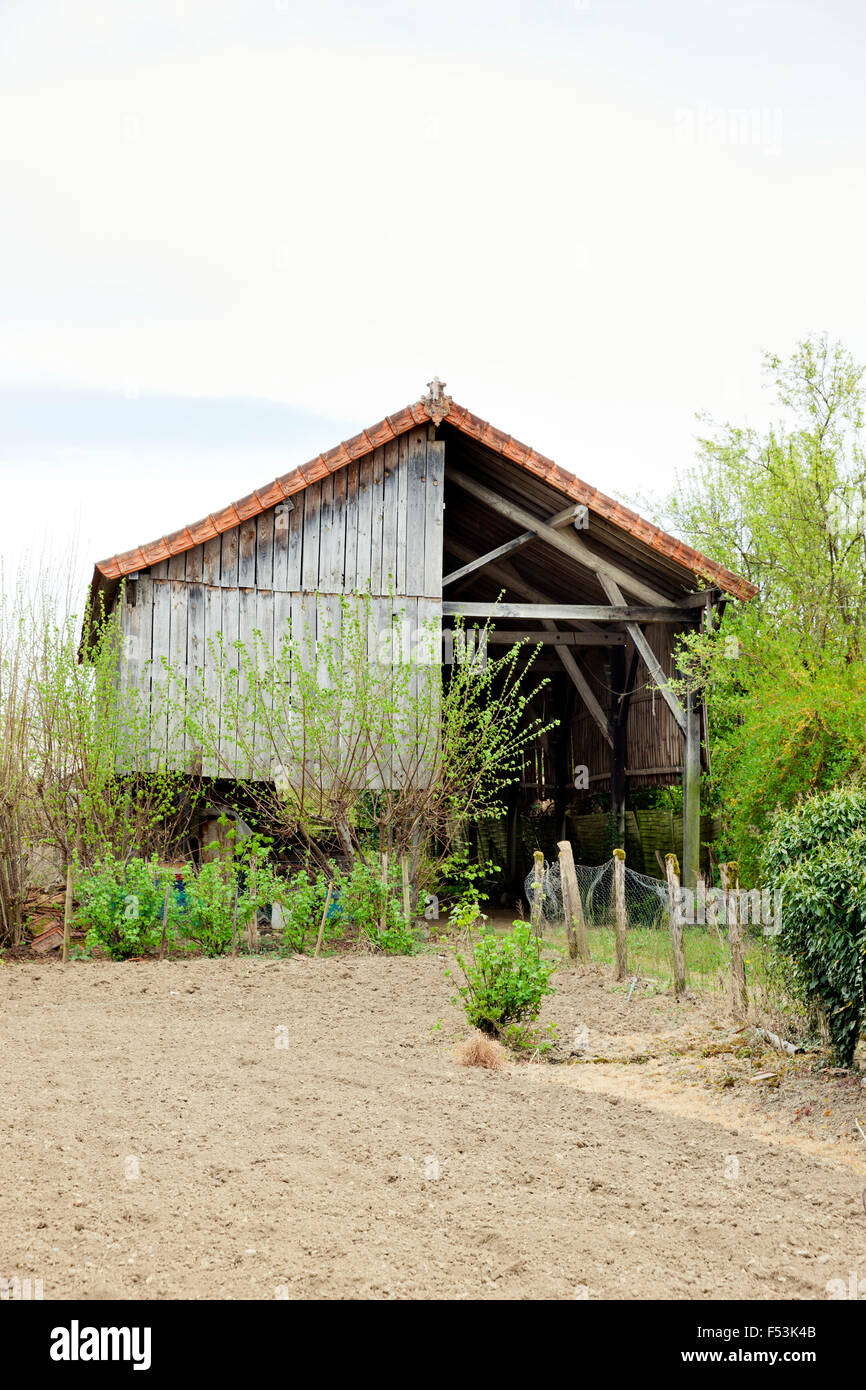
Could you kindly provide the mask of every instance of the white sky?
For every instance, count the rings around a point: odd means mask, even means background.
[[[76,534],[86,564],[192,521],[418,397],[435,371],[458,401],[609,492],[663,491],[692,457],[696,410],[760,425],[768,415],[759,362],[764,348],[787,353],[806,332],[827,330],[866,360],[863,295],[866,9],[859,0],[654,0],[410,0],[362,4],[325,0],[0,0],[0,548],[7,562]]]

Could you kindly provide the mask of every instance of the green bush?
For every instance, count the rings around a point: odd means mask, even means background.
[[[819,1002],[827,1024],[835,1060],[841,1065],[850,1066],[864,1017],[864,969],[866,965],[866,791],[851,786],[809,798],[792,811],[777,814],[762,859],[762,870],[767,886],[782,893],[782,928],[776,940],[778,949],[787,957],[806,999]]]
[[[555,992],[550,980],[556,966],[542,959],[540,943],[528,922],[515,921],[511,935],[497,936],[490,930],[483,929],[474,944],[472,956],[469,962],[459,953],[456,958],[465,978],[465,984],[458,987],[457,994],[470,1024],[487,1033],[503,1036],[510,1042],[520,1031],[518,1026],[533,1022],[537,1018],[544,996]]]
[[[399,865],[392,866],[385,882],[378,865],[364,863],[360,859],[355,861],[350,873],[337,878],[337,887],[343,917],[357,926],[359,933],[376,949],[388,954],[411,954],[416,946],[411,926],[406,920],[403,910],[401,876]]]
[[[322,870],[314,877],[303,869],[291,877],[280,876],[270,865],[257,870],[255,900],[260,908],[279,906],[284,921],[282,947],[284,953],[303,953],[315,945],[328,894],[330,881]],[[339,915],[330,913],[323,934],[323,941],[331,943],[343,932]]]
[[[183,885],[186,904],[174,900],[173,909],[181,937],[198,945],[204,954],[211,957],[223,955],[231,950],[233,935],[239,943],[254,908],[254,900],[241,887],[238,864],[214,859],[203,863],[197,871],[191,863],[183,868]]]
[[[166,890],[172,878],[171,871],[160,867],[155,856],[149,862],[135,857],[124,864],[109,854],[92,870],[80,876],[77,883],[78,909],[72,923],[87,930],[86,950],[98,948],[113,959],[122,960],[156,948],[160,945]],[[176,915],[172,910],[174,894],[171,894],[166,937],[169,944],[174,941]]]

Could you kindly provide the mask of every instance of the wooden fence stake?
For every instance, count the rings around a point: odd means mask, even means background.
[[[558,843],[560,872],[565,920],[568,942],[569,954],[572,959],[579,959],[585,964],[590,963],[590,956],[585,918],[575,868],[572,847],[568,840]]]
[[[544,855],[542,851],[536,850],[534,854],[534,880],[532,890],[531,923],[537,937],[542,934],[543,920]]]
[[[616,964],[615,979],[620,982],[625,979],[628,971],[627,958],[627,921],[625,891],[625,852],[622,848],[613,849],[616,916]]]
[[[238,897],[237,888],[235,888],[233,905],[232,924],[232,931],[231,954],[234,958],[237,954],[237,901]]]
[[[62,953],[62,962],[66,963],[69,957],[70,927],[73,910],[73,870],[71,861],[68,861],[66,872],[66,885],[64,907],[64,919]]]
[[[740,1022],[746,1018],[748,1010],[748,1000],[746,984],[744,945],[739,899],[739,866],[735,860],[719,866],[723,889],[726,897],[727,911],[728,939],[731,959],[731,972],[732,1004],[734,1016]]]
[[[318,957],[322,943],[326,923],[332,899],[334,885],[332,881],[329,885],[324,909],[321,920],[316,944],[314,952],[314,957]]]
[[[172,886],[170,881],[166,889],[163,914],[161,939],[158,957],[159,960],[164,960],[170,898]]]
[[[668,890],[670,923],[674,962],[674,972],[675,994],[679,996],[685,993],[686,987],[682,924],[680,908],[680,891],[679,864],[675,855],[670,853],[665,857],[666,874]]]

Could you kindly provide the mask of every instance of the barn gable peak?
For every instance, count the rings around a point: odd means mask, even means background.
[[[433,379],[427,383],[428,389],[427,394],[422,396],[420,401],[434,425],[439,426],[444,418],[448,416],[453,406],[453,400],[445,392],[445,383],[434,375]]]

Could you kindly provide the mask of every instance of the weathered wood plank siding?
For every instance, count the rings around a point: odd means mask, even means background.
[[[314,660],[316,638],[327,629],[340,630],[340,596],[370,592],[377,618],[368,642],[378,644],[395,614],[401,614],[416,642],[418,625],[441,616],[444,444],[435,441],[432,427],[423,425],[306,488],[292,499],[185,553],[144,571],[136,583],[134,600],[124,602],[121,618],[127,656],[125,679],[150,690],[153,760],[171,751],[173,764],[190,767],[199,753],[183,735],[177,716],[169,727],[160,693],[165,683],[164,664],[171,666],[190,686],[200,682],[212,702],[221,702],[220,680],[213,648],[221,640],[237,669],[236,644],[241,641],[252,653],[255,631],[270,651],[290,634],[311,640],[310,660]],[[248,764],[234,756],[236,737],[227,717],[220,726],[220,766],[205,758],[204,775],[225,775],[227,761],[237,776],[249,775]],[[256,750],[265,749],[265,730],[256,730]]]

